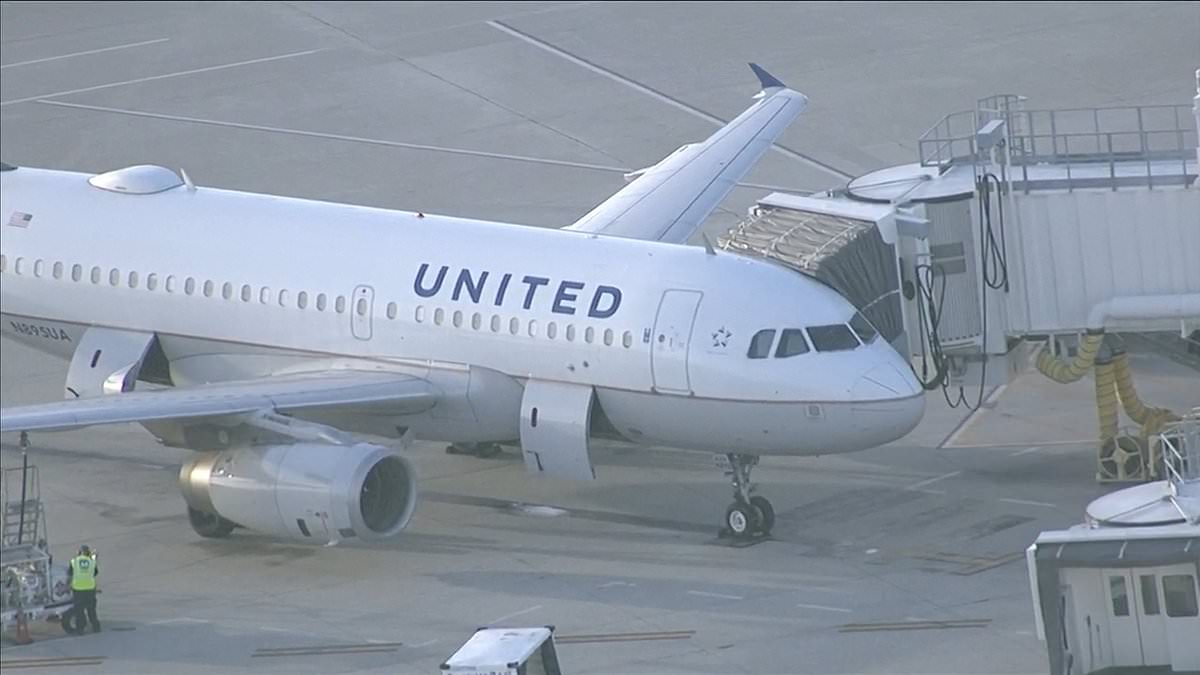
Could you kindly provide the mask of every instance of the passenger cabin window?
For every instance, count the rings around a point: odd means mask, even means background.
[[[860,345],[848,326],[844,324],[831,325],[811,327],[807,329],[814,348],[819,352],[830,352],[852,350]]]
[[[210,280],[205,280],[203,287],[203,293],[205,297],[212,297],[214,290],[214,283]]]
[[[222,287],[222,295],[223,299],[228,300],[232,299],[233,295],[233,286],[230,282],[225,282]]]
[[[568,324],[565,332],[567,340],[574,342],[576,335],[576,329],[574,324]]]
[[[360,316],[365,316],[367,313],[367,300],[361,298],[356,301],[356,313]]]
[[[339,296],[335,299],[335,311],[340,314],[345,313],[346,304],[346,300],[345,296]]]
[[[319,311],[325,311],[327,304],[326,294],[322,293],[317,295],[316,302],[316,309]]]
[[[76,264],[72,266],[71,278],[75,282],[79,282],[82,278],[82,265]]]
[[[396,302],[390,302],[387,306],[386,314],[388,319],[395,319],[398,312],[398,308]]]
[[[603,341],[605,346],[612,346],[614,339],[614,332],[610,329],[605,329],[603,336]]]
[[[260,290],[259,299],[261,304],[269,304],[271,297],[271,291],[269,287],[264,286]]]
[[[435,325],[439,326],[443,324],[444,320],[444,309],[438,308],[434,311],[434,315],[433,317]]]
[[[146,282],[146,286],[147,290],[151,291],[155,291],[158,286],[158,276],[153,273],[147,275]]]
[[[768,358],[775,337],[776,329],[765,329],[757,332],[752,338],[750,346],[747,354],[749,358],[754,359]]]
[[[859,339],[864,345],[872,342],[878,337],[878,333],[866,318],[859,312],[850,320],[850,326]]]
[[[538,333],[538,326],[537,321],[534,319],[529,321],[528,328],[528,333],[530,337],[537,337]]]
[[[589,344],[593,344],[595,337],[595,329],[589,326],[585,330],[584,337],[584,341]]]
[[[803,330],[799,329],[783,329],[775,355],[777,358],[785,358],[809,352],[809,347],[805,339]]]
[[[138,273],[135,271],[130,271],[128,278],[128,284],[131,289],[135,289],[138,287],[139,281]]]
[[[55,262],[53,268],[53,277],[56,279],[62,279],[63,275],[64,267],[62,262]]]
[[[490,323],[490,327],[492,332],[496,333],[500,332],[502,324],[502,318],[498,315],[492,315]]]
[[[516,317],[510,318],[509,326],[509,330],[510,334],[515,335],[519,334],[520,328],[520,320]]]
[[[300,310],[306,309],[308,302],[308,296],[307,292],[302,291],[297,293],[297,305]]]
[[[37,259],[34,264],[34,276],[39,278],[42,276],[44,268],[44,264],[42,259]]]
[[[482,324],[482,317],[480,313],[477,312],[473,314],[471,322],[471,326],[473,330],[479,330]]]
[[[101,270],[98,266],[94,266],[90,273],[90,279],[93,284],[99,284],[101,279]],[[17,273],[20,274],[20,259],[18,259],[17,263]]]
[[[557,335],[557,327],[556,323],[552,321],[547,324],[546,334],[549,339],[555,339]]]
[[[1142,607],[1145,615],[1149,616],[1158,615],[1160,612],[1155,575],[1140,575],[1139,579]]]
[[[24,273],[23,266],[23,257],[16,257],[15,262],[14,268],[16,274],[20,275]],[[96,268],[97,272],[97,282],[98,280],[98,274],[99,268]]]
[[[176,281],[174,275],[168,275],[165,280],[165,288],[166,292],[170,293],[174,293],[176,289]]]
[[[115,268],[111,268],[109,275],[109,282],[111,286],[115,287],[120,284],[120,279],[121,275],[119,270]]]
[[[1195,577],[1189,574],[1163,575],[1162,580],[1164,602],[1167,616],[1172,618],[1187,617],[1196,617],[1200,611],[1198,604]]]
[[[288,304],[288,299],[289,293],[287,289],[281,289],[278,294],[278,304],[282,307],[286,307]]]
[[[625,331],[623,334],[622,341],[623,347],[627,348],[631,348],[633,341],[633,334],[629,331]]]
[[[455,310],[452,319],[452,323],[455,328],[461,328],[463,323],[463,314],[461,310]]]
[[[243,285],[241,289],[240,295],[242,302],[249,302],[252,297],[252,289],[250,285]]]
[[[1109,576],[1109,582],[1113,616],[1129,616],[1129,606],[1125,576]]]
[[[191,277],[188,277],[185,282],[184,290],[186,294],[190,296],[194,294],[195,288],[195,279]]]
[[[425,319],[425,310],[424,306],[416,306],[414,314],[414,319],[416,323],[423,323]]]

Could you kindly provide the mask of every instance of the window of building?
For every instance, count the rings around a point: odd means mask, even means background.
[[[809,347],[805,339],[803,330],[797,329],[783,329],[776,352],[776,358],[785,358],[809,352]]]
[[[52,274],[55,279],[62,279],[64,270],[63,262],[55,262],[53,268]]]
[[[301,291],[297,293],[297,305],[299,309],[306,309],[308,302],[308,295],[306,291]]]
[[[270,303],[271,299],[271,290],[268,286],[264,286],[260,288],[259,296],[259,300],[261,304],[266,304]]]
[[[605,346],[612,346],[614,338],[614,333],[612,329],[605,329],[603,336],[603,342]]]
[[[228,300],[232,299],[233,295],[233,285],[229,282],[224,282],[222,288],[222,295],[223,299]]]
[[[203,295],[206,297],[212,297],[214,290],[214,282],[210,280],[206,280],[203,285]]]
[[[109,274],[109,280],[110,286],[117,287],[120,283],[121,279],[121,275],[119,269],[115,268],[111,268]]]
[[[394,302],[389,302],[387,306],[386,314],[388,319],[393,320],[395,319],[398,313],[398,305]]]
[[[356,308],[356,313],[360,316],[366,316],[368,307],[368,304],[365,298],[360,298],[355,302]]]
[[[193,277],[188,277],[185,282],[184,291],[185,289],[185,294],[190,296],[194,294],[195,288],[195,281]]]
[[[147,274],[146,282],[146,286],[147,290],[151,291],[155,291],[158,286],[158,275],[154,273]]]
[[[511,335],[517,335],[520,331],[520,320],[516,317],[510,318],[509,327],[509,331]]]
[[[1140,575],[1139,580],[1143,613],[1148,616],[1158,615],[1160,611],[1157,589],[1156,579],[1155,575]]]
[[[100,284],[102,272],[100,267],[94,266],[90,273],[90,279],[93,284]],[[20,259],[18,259],[18,273],[20,273],[19,268],[19,263]]]
[[[452,319],[452,323],[455,328],[461,328],[463,323],[463,315],[461,310],[455,310]]]
[[[37,259],[34,264],[34,276],[38,278],[42,276],[44,269],[44,263],[42,259]]]
[[[843,324],[830,325],[811,327],[807,329],[814,348],[819,352],[832,352],[856,349],[859,343],[847,325]]]
[[[167,293],[174,293],[176,289],[176,278],[172,275],[168,275],[165,280],[164,286]]]
[[[443,324],[444,320],[444,309],[440,308],[436,308],[433,315],[435,325],[439,326]]]
[[[759,359],[766,358],[770,353],[771,347],[774,341],[776,329],[763,329],[753,335],[747,354],[750,359]]]
[[[502,324],[502,318],[498,315],[492,315],[490,323],[491,332],[496,333],[500,332]]]
[[[345,313],[346,309],[346,300],[345,296],[338,295],[335,301],[335,311],[339,314]]]
[[[624,331],[622,338],[622,344],[624,348],[631,348],[633,341],[633,334],[629,331]]]
[[[252,287],[246,284],[241,287],[240,297],[243,302],[250,302],[252,298],[253,294]]]
[[[138,288],[139,278],[137,271],[130,271],[128,278],[128,282],[129,288],[134,289]]]
[[[859,312],[850,320],[850,326],[856,335],[863,344],[870,344],[878,337],[878,333],[866,318]]]
[[[546,330],[546,334],[549,339],[555,339],[557,335],[557,326],[555,322],[552,321],[547,324]]]
[[[289,303],[289,293],[287,289],[280,289],[277,300],[279,305],[282,307],[287,307]]]
[[[568,324],[565,332],[567,341],[574,342],[576,335],[576,328],[574,324]]]
[[[325,311],[327,303],[326,295],[323,293],[319,293],[316,298],[316,309],[319,311]]]
[[[472,317],[471,326],[473,330],[479,330],[482,324],[482,317],[480,313],[475,312]]]
[[[1126,584],[1126,580],[1124,576],[1110,576],[1109,581],[1110,593],[1113,615],[1118,617],[1125,616],[1129,616],[1129,605]]]
[[[81,281],[82,277],[82,273],[83,269],[81,265],[76,264],[72,266],[71,277],[73,282],[77,282]]]
[[[1163,596],[1167,616],[1172,618],[1187,617],[1196,617],[1198,613],[1198,607],[1195,577],[1189,574],[1182,574],[1178,575],[1163,575],[1162,580]]]

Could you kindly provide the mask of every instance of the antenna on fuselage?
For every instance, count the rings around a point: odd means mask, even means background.
[[[193,192],[197,190],[196,186],[189,176],[185,170],[181,168],[180,170],[180,174],[185,184],[188,191]]]
[[[707,233],[702,232],[702,237],[707,254],[715,256],[716,252],[715,248],[712,242]]]

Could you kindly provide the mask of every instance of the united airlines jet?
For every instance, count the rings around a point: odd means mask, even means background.
[[[807,98],[752,64],[762,89],[750,107],[703,142],[685,145],[653,166],[628,176],[629,184],[573,224],[556,230],[197,187],[184,172],[146,164],[94,175],[3,165],[0,174],[0,327],[8,336],[69,361],[64,401],[2,409],[0,431],[29,433],[136,421],[166,445],[197,451],[181,469],[180,484],[192,527],[203,537],[225,537],[238,527],[319,543],[395,537],[407,524],[415,507],[417,478],[405,451],[413,438],[461,444],[519,442],[528,472],[550,476],[594,480],[589,441],[599,437],[727,455],[734,493],[722,526],[737,537],[769,533],[775,513],[768,499],[752,494],[750,471],[762,455],[806,455],[856,451],[907,435],[924,413],[924,395],[908,364],[847,300],[823,283],[772,262],[683,244],[807,104]],[[400,440],[387,446],[364,441],[364,435]]]

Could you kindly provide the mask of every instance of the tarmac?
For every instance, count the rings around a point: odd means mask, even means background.
[[[35,624],[33,645],[3,645],[2,668],[74,673],[433,673],[480,625],[555,625],[564,673],[1005,674],[1046,672],[1045,648],[1036,636],[1023,550],[1043,531],[1077,524],[1090,500],[1119,486],[1097,483],[1091,381],[1059,386],[1033,371],[1020,375],[978,413],[947,407],[933,391],[923,424],[897,443],[859,453],[811,458],[764,458],[753,478],[779,512],[773,539],[741,548],[715,537],[730,489],[709,455],[601,444],[594,453],[599,481],[585,484],[533,479],[511,449],[494,460],[445,454],[440,444],[415,445],[421,493],[415,518],[402,536],[383,545],[313,548],[240,531],[226,541],[201,540],[188,525],[175,476],[188,451],[163,448],[135,425],[32,436],[30,459],[40,467],[54,558],[62,565],[81,542],[99,550],[101,633],[67,638],[55,624]],[[809,110],[705,226],[720,233],[770,189],[819,190],[884,166],[916,161],[916,137],[943,115],[996,92],[1025,94],[1036,107],[1186,102],[1200,58],[1200,5],[1191,4],[684,4],[552,3],[25,4],[0,2],[0,153],[8,163],[88,172],[148,162],[183,168],[202,185],[555,227],[570,223],[623,185],[619,172],[647,166],[743,110],[757,87],[745,63],[753,60],[812,99]],[[1178,411],[1200,405],[1200,373],[1148,343],[1131,344],[1131,362],[1143,400]],[[0,345],[0,398],[6,406],[61,399],[66,365],[5,339]],[[15,437],[2,444],[4,467],[20,462]]]

